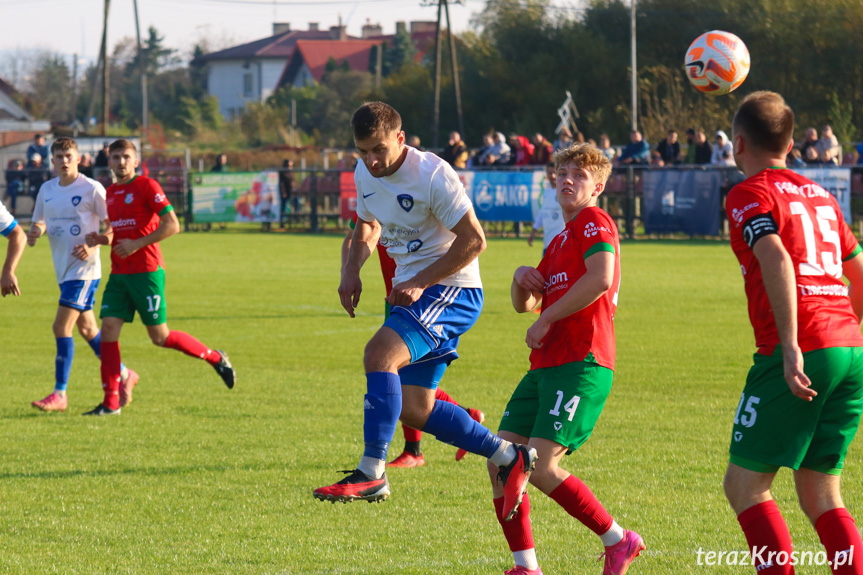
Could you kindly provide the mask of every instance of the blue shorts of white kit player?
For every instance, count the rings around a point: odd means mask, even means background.
[[[95,297],[100,281],[98,278],[91,280],[72,280],[61,283],[60,288],[61,293],[59,301],[59,305],[82,311],[88,311],[93,309],[95,301]]]
[[[403,384],[420,386],[435,389],[447,365],[458,357],[457,348],[459,337],[475,324],[480,314],[483,304],[483,292],[481,288],[464,288],[453,286],[435,285],[425,290],[422,296],[410,306],[394,306],[384,324],[398,333],[411,352],[411,364],[399,371]]]

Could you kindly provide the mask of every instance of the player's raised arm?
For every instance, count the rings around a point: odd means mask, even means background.
[[[354,310],[359,303],[362,287],[360,276],[360,269],[375,248],[379,238],[381,229],[379,223],[375,221],[367,221],[357,218],[356,227],[343,243],[342,256],[342,275],[340,285],[338,290],[342,306],[348,313],[351,318],[355,317]]]
[[[390,295],[386,300],[393,306],[407,306],[418,300],[424,290],[428,287],[436,284],[467,266],[479,256],[487,247],[485,235],[472,207],[467,212],[450,231],[456,236],[446,253],[417,274],[411,279],[394,286]]]
[[[8,243],[6,257],[0,276],[0,294],[3,298],[10,294],[17,296],[21,294],[15,271],[22,256],[27,240],[26,234],[20,226],[16,226],[7,235]]]
[[[783,246],[780,236],[776,234],[770,234],[759,239],[752,248],[753,252],[761,267],[764,286],[771,306],[783,355],[785,378],[793,394],[798,397],[810,401],[818,394],[810,388],[811,383],[803,370],[803,356],[798,344],[797,333],[797,305],[795,276],[792,259]]]
[[[178,233],[180,229],[178,218],[173,210],[169,210],[160,214],[160,223],[157,229],[149,234],[137,239],[120,239],[112,250],[119,256],[125,259],[137,251],[145,247],[159,242]]]

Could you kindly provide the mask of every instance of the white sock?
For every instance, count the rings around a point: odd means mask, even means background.
[[[603,545],[607,547],[614,545],[623,540],[624,536],[624,530],[614,520],[611,528],[606,532],[600,536]]]
[[[386,462],[387,461],[372,457],[363,456],[358,466],[358,469],[373,479],[379,479],[384,475]]]
[[[501,444],[498,449],[489,459],[493,464],[499,467],[508,465],[513,462],[517,455],[517,452],[514,446],[511,442],[505,440],[501,440]]]
[[[536,557],[535,548],[512,552],[516,566],[522,566],[533,571],[539,567]]]

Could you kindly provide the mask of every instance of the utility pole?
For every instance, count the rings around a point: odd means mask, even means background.
[[[103,119],[101,129],[101,135],[104,136],[107,134],[107,128],[109,120],[109,108],[110,104],[109,95],[109,71],[107,49],[107,39],[108,19],[110,0],[105,0],[104,7],[104,19],[101,51],[102,55],[102,72],[103,106]]]
[[[140,30],[138,4],[137,0],[133,0],[135,16],[138,55],[141,68],[142,111],[142,126],[143,130],[142,145],[147,142],[149,126],[148,93],[147,65],[142,48]]]
[[[434,112],[432,130],[432,148],[439,148],[440,114],[440,88],[442,51],[441,38],[441,24],[443,11],[445,11],[446,17],[447,32],[450,46],[453,80],[460,133],[464,134],[463,118],[455,42],[451,30],[448,6],[450,2],[462,4],[465,0],[424,0],[423,6],[438,5],[435,44],[435,50],[436,54],[434,76]]]
[[[637,89],[636,43],[636,4],[637,0],[631,0],[631,108],[632,114],[631,125],[631,130],[635,132],[638,128]]]

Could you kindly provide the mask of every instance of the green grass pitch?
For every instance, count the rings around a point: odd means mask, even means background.
[[[455,449],[424,436],[425,468],[389,472],[393,494],[384,504],[330,504],[312,499],[311,489],[339,480],[338,470],[355,466],[362,450],[363,347],[381,321],[383,287],[375,255],[363,272],[365,288],[356,319],[350,320],[340,307],[337,294],[340,236],[214,233],[186,233],[166,241],[168,326],[193,334],[208,345],[227,350],[238,372],[238,385],[230,392],[206,363],[151,345],[139,320],[125,327],[120,343],[124,361],[142,375],[133,403],[117,418],[83,418],[79,414],[100,402],[99,364],[78,335],[66,414],[39,414],[28,404],[47,395],[53,384],[54,341],[51,330],[58,295],[46,240],[27,250],[18,271],[23,296],[0,300],[3,333],[0,348],[0,573],[309,574],[493,574],[512,566],[512,559],[493,513],[485,461],[473,454],[455,463]],[[623,244],[620,302],[616,320],[618,360],[613,391],[591,439],[563,465],[590,485],[621,525],[641,532],[649,548],[628,571],[632,575],[691,573],[751,573],[752,567],[697,567],[696,550],[742,550],[746,544],[721,491],[730,427],[754,347],[738,265],[726,243],[641,241]],[[461,340],[460,358],[446,373],[442,387],[463,404],[483,409],[495,430],[508,396],[529,365],[524,336],[534,314],[516,315],[509,303],[509,283],[516,265],[537,263],[541,250],[518,240],[492,239],[480,261],[487,298],[479,323]],[[540,563],[546,575],[601,573],[599,539],[532,487],[533,528]],[[789,523],[796,550],[821,549],[816,535],[799,510],[788,471],[781,473],[774,491]],[[859,517],[862,503],[860,449],[853,446],[844,476],[847,505]],[[403,446],[399,427],[390,457]],[[805,573],[829,573],[826,567],[807,567]]]

